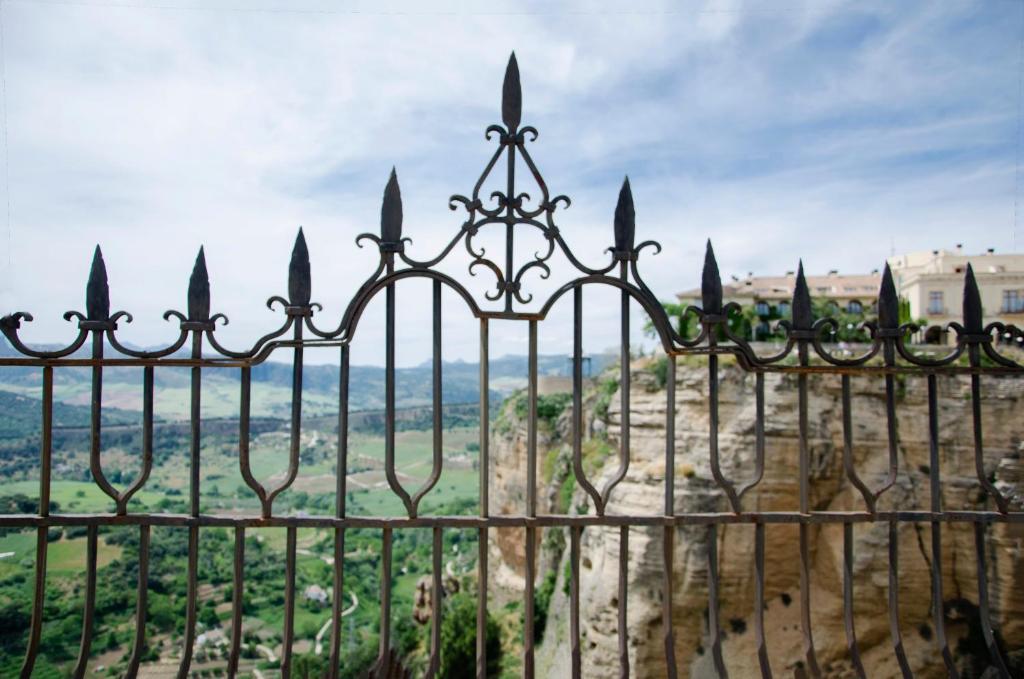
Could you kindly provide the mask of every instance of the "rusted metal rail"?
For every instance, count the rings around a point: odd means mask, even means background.
[[[0,366],[37,367],[42,373],[39,514],[0,516],[0,527],[37,529],[35,592],[22,676],[30,676],[39,652],[46,578],[48,527],[87,526],[84,623],[74,676],[84,676],[91,649],[95,600],[97,534],[100,527],[137,525],[140,532],[136,632],[126,675],[136,677],[144,644],[150,533],[153,526],[173,526],[188,530],[186,629],[178,676],[189,676],[196,625],[199,532],[220,526],[234,530],[234,566],[229,676],[237,673],[241,638],[244,544],[247,528],[286,528],[283,677],[289,676],[294,632],[296,531],[302,527],[334,530],[334,589],[343,591],[345,531],[363,526],[382,529],[380,650],[374,676],[390,676],[399,670],[391,642],[391,548],[394,531],[429,527],[433,533],[433,587],[441,592],[441,532],[444,527],[479,531],[476,675],[487,674],[488,531],[503,527],[525,528],[526,582],[524,598],[523,673],[535,674],[533,615],[538,528],[567,528],[570,545],[569,633],[572,677],[583,672],[580,636],[580,555],[582,531],[598,527],[619,528],[618,621],[620,676],[629,676],[627,545],[632,528],[660,529],[663,536],[662,624],[668,674],[678,674],[673,613],[674,544],[681,526],[704,526],[708,534],[708,636],[715,670],[725,676],[720,627],[717,527],[741,523],[754,526],[754,625],[761,673],[772,676],[765,625],[765,526],[772,523],[799,525],[800,620],[806,673],[822,675],[813,638],[809,530],[816,524],[842,525],[844,622],[852,666],[864,677],[853,616],[853,524],[889,524],[889,603],[892,649],[904,676],[911,676],[898,622],[899,554],[896,532],[901,522],[921,522],[931,527],[932,602],[936,649],[952,676],[957,672],[944,630],[941,529],[951,523],[974,524],[981,622],[993,665],[1002,676],[1009,676],[995,637],[987,590],[986,528],[995,522],[1024,523],[1024,516],[994,484],[985,465],[981,410],[982,378],[988,375],[1024,376],[1024,367],[1000,351],[997,337],[1021,335],[1018,328],[983,322],[979,290],[970,266],[964,280],[963,324],[949,324],[956,343],[940,359],[916,354],[907,341],[917,328],[899,322],[897,294],[890,271],[885,269],[877,304],[877,321],[863,324],[871,345],[860,357],[834,355],[823,337],[837,325],[831,318],[813,319],[809,291],[800,266],[789,320],[779,322],[787,341],[780,352],[765,356],[730,328],[729,318],[741,310],[724,302],[716,260],[709,241],[702,278],[702,307],[687,310],[701,321],[697,337],[682,337],[638,271],[641,252],[662,249],[654,241],[635,243],[634,206],[628,179],[620,191],[609,262],[593,268],[577,259],[556,226],[555,213],[570,200],[562,194],[552,197],[526,146],[538,131],[521,123],[521,89],[514,54],[504,76],[501,125],[491,125],[485,134],[498,145],[469,196],[451,196],[450,209],[465,211],[460,230],[435,258],[420,261],[407,255],[399,184],[393,171],[384,191],[380,234],[360,234],[356,243],[373,242],[380,252],[375,270],[358,289],[336,327],[323,329],[315,320],[321,307],[311,300],[310,254],[300,229],[290,260],[288,295],[269,299],[285,315],[281,325],[244,350],[229,350],[217,340],[216,329],[224,314],[210,314],[210,287],[202,248],[189,283],[187,313],[168,311],[164,318],[178,321],[179,336],[163,349],[134,351],[117,340],[118,323],[133,320],[126,311],[111,312],[105,264],[97,246],[88,282],[85,313],[67,312],[65,319],[77,322],[78,337],[62,350],[36,350],[21,341],[18,329],[33,317],[21,311],[0,319],[0,330],[22,357],[0,359]],[[442,289],[453,290],[479,322],[480,414],[479,512],[477,516],[423,516],[418,505],[443,474],[441,410]],[[346,512],[350,348],[367,304],[382,292],[386,298],[385,471],[389,487],[401,500],[407,515],[387,518],[352,516]],[[538,329],[558,299],[572,297],[573,347],[572,473],[590,502],[590,513],[574,515],[539,514],[537,492]],[[434,430],[432,468],[426,483],[412,492],[402,486],[395,469],[395,407],[396,294],[401,282],[414,278],[431,280]],[[625,515],[608,511],[617,486],[627,476],[630,460],[630,305],[635,302],[649,315],[667,358],[664,512],[660,515]],[[491,515],[489,497],[489,321],[514,320],[528,325],[527,454],[526,514]],[[620,290],[622,426],[617,468],[600,490],[587,477],[583,464],[583,292],[594,285]],[[274,514],[274,501],[292,486],[300,470],[303,349],[336,346],[340,353],[336,505],[334,516],[283,516]],[[97,485],[113,502],[113,514],[50,514],[54,370],[88,366],[92,371],[90,470]],[[261,506],[259,515],[227,517],[201,514],[201,399],[204,371],[236,371],[240,374],[239,471]],[[191,368],[191,411],[189,510],[187,514],[131,513],[127,507],[152,472],[154,376],[156,369]],[[706,355],[710,468],[728,511],[678,514],[675,499],[676,359],[689,355]],[[793,511],[754,512],[744,507],[744,496],[761,482],[765,464],[765,373],[796,375],[799,421],[799,494]],[[842,387],[843,473],[863,499],[863,508],[845,512],[812,510],[809,497],[808,378],[817,374],[837,375]],[[249,462],[251,370],[277,351],[290,352],[293,362],[291,423],[287,473],[278,485],[267,489],[254,478]],[[942,507],[936,378],[948,374],[969,376],[976,476],[989,508],[953,511]],[[906,373],[927,378],[931,497],[928,510],[880,511],[877,502],[894,485],[898,473],[895,378]],[[107,480],[101,458],[104,369],[123,365],[143,368],[142,471],[123,491]],[[755,464],[747,479],[728,479],[719,459],[719,357],[725,355],[756,376]],[[888,474],[879,487],[869,487],[854,468],[850,378],[869,375],[885,382]],[[493,273],[496,286],[480,300],[437,266],[461,244],[471,256],[470,270]],[[558,252],[578,273],[532,311],[522,309],[534,299],[524,289],[526,274],[550,275],[548,260]],[[513,244],[519,229],[537,229],[548,248],[518,266]],[[473,241],[482,228],[505,229],[505,257],[494,262]],[[440,595],[434,595],[428,674],[440,668]],[[480,192],[504,156],[507,188],[483,199]],[[541,192],[535,201],[516,187],[518,161],[524,164]],[[331,676],[337,676],[342,640],[341,624],[330,630]],[[335,595],[332,611],[337,624],[343,598]],[[75,354],[91,341],[90,358]]]

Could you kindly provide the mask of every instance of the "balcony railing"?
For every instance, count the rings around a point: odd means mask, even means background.
[[[375,244],[379,256],[339,319],[325,319],[313,299],[307,242],[300,230],[291,254],[287,295],[268,300],[284,315],[280,325],[244,349],[229,349],[216,336],[221,313],[213,313],[204,252],[200,250],[188,287],[186,312],[166,312],[178,325],[177,336],[163,348],[142,352],[119,341],[118,324],[132,321],[128,312],[112,310],[105,263],[97,247],[86,289],[86,311],[65,314],[78,327],[74,340],[59,350],[38,350],[24,343],[18,331],[33,317],[22,311],[2,318],[0,329],[21,356],[0,359],[0,366],[38,369],[41,379],[39,513],[0,515],[0,527],[36,529],[34,598],[22,676],[31,676],[40,648],[42,624],[46,616],[47,532],[51,527],[84,526],[87,532],[84,614],[74,676],[82,676],[93,652],[98,530],[108,526],[135,526],[139,535],[138,572],[134,649],[125,674],[137,677],[146,636],[150,530],[159,525],[188,530],[187,604],[178,676],[188,676],[196,637],[199,533],[217,526],[234,530],[229,676],[237,673],[241,639],[246,531],[262,527],[285,528],[282,676],[290,676],[295,632],[296,532],[303,527],[333,531],[333,587],[343,591],[346,531],[367,526],[381,530],[379,655],[372,676],[393,676],[398,662],[390,635],[392,550],[394,531],[425,527],[432,531],[434,592],[441,592],[441,530],[454,527],[478,531],[476,676],[487,674],[486,621],[489,604],[488,533],[501,526],[525,529],[525,574],[522,675],[535,675],[534,608],[538,528],[565,528],[570,540],[568,626],[571,677],[582,677],[580,558],[582,531],[599,527],[618,532],[623,555],[633,530],[654,530],[661,534],[661,638],[669,677],[680,674],[673,605],[677,531],[685,527],[707,531],[707,626],[714,668],[725,677],[719,597],[718,527],[743,524],[753,527],[755,546],[749,566],[754,585],[752,609],[761,675],[772,676],[765,619],[765,530],[770,524],[798,525],[799,611],[804,673],[821,677],[812,613],[811,528],[825,523],[843,527],[842,611],[850,658],[858,676],[865,676],[853,611],[854,524],[884,524],[889,532],[887,570],[892,651],[904,676],[911,673],[899,626],[899,547],[894,535],[902,522],[927,524],[931,529],[930,562],[935,654],[956,674],[945,630],[941,532],[953,523],[973,525],[981,626],[990,661],[1000,675],[1009,677],[989,608],[987,527],[1001,523],[1024,524],[1024,512],[996,484],[985,462],[982,417],[983,378],[994,375],[1024,377],[1024,367],[993,344],[993,336],[1019,329],[983,321],[978,287],[969,265],[965,274],[962,322],[949,324],[956,343],[943,356],[920,356],[907,340],[918,328],[898,322],[898,300],[891,273],[886,266],[878,296],[878,321],[866,326],[870,341],[859,355],[835,354],[822,339],[837,322],[812,318],[811,299],[801,263],[781,349],[770,356],[731,332],[727,320],[739,307],[723,303],[721,278],[709,240],[702,270],[702,305],[688,310],[699,319],[699,335],[682,337],[640,274],[642,254],[662,249],[653,240],[637,243],[633,199],[628,179],[619,193],[607,261],[590,266],[576,258],[555,222],[557,210],[570,204],[564,195],[551,196],[528,150],[538,131],[521,123],[519,71],[513,56],[504,77],[502,122],[486,129],[498,145],[470,195],[451,196],[452,210],[462,210],[460,229],[437,255],[419,260],[409,254],[398,182],[393,172],[384,191],[379,234],[360,234],[356,242]],[[492,320],[526,324],[528,345],[525,512],[493,515],[490,500],[490,436],[487,416],[480,418],[479,510],[476,516],[424,515],[420,502],[441,477],[441,354],[447,328],[442,320],[442,291],[448,288],[478,323],[480,414],[490,412],[488,363]],[[350,353],[368,304],[383,295],[385,303],[385,473],[387,485],[405,509],[401,516],[383,518],[350,514],[346,505]],[[572,301],[572,475],[590,502],[587,514],[549,514],[538,510],[538,329],[562,297]],[[431,282],[434,452],[430,477],[417,490],[404,487],[396,472],[395,359],[400,324],[396,314],[396,291],[410,278]],[[667,362],[663,510],[650,516],[609,511],[611,501],[630,468],[631,301],[638,303],[650,318]],[[599,286],[619,291],[621,428],[616,471],[599,488],[583,469],[584,293]],[[304,350],[336,347],[340,369],[336,503],[331,515],[281,515],[274,504],[300,473]],[[93,480],[114,505],[113,513],[50,513],[55,374],[73,368],[91,370],[90,470]],[[203,376],[214,370],[240,377],[238,466],[245,483],[259,503],[259,513],[225,516],[202,513],[201,450]],[[145,488],[153,465],[154,402],[158,370],[190,370],[190,409],[188,511],[177,514],[129,512],[130,499]],[[713,479],[726,510],[679,514],[676,509],[676,376],[678,360],[689,356],[706,364],[708,458]],[[287,472],[273,487],[255,480],[250,461],[251,370],[281,352],[293,360]],[[765,467],[766,373],[792,376],[798,405],[798,490],[791,510],[761,512],[744,498],[761,483]],[[811,394],[807,382],[813,375],[833,375],[841,382],[844,478],[858,493],[858,506],[848,511],[823,510],[811,504]],[[110,483],[101,458],[104,371],[125,365],[142,369],[143,416],[142,471],[127,487]],[[937,376],[954,375],[969,381],[976,491],[984,501],[977,509],[946,508],[942,501]],[[897,382],[916,375],[927,383],[930,500],[926,509],[881,509],[880,504],[900,473]],[[756,376],[755,462],[743,478],[729,478],[719,456],[721,356]],[[885,431],[886,477],[872,486],[854,468],[851,378],[864,375],[885,384],[884,419],[866,424]],[[494,276],[494,288],[480,299],[438,266],[460,245],[469,253],[471,268]],[[628,563],[620,559],[616,609],[620,675],[629,675]],[[533,275],[547,276],[555,253],[576,271],[549,297],[532,308],[528,284]],[[538,231],[548,248],[523,262],[515,261],[514,240],[524,228]],[[441,595],[432,598],[429,676],[440,668]],[[497,229],[505,235],[504,256],[492,260],[474,240],[483,229]],[[333,624],[328,641],[331,677],[338,675],[344,625]],[[540,190],[533,198],[520,190],[517,166],[522,161]],[[502,189],[482,197],[481,189],[496,168],[507,167]],[[343,598],[334,596],[333,621],[339,622]],[[88,358],[75,353],[88,345]]]

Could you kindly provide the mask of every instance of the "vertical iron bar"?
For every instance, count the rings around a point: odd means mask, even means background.
[[[932,616],[936,634],[936,643],[942,656],[948,675],[953,679],[958,679],[959,673],[954,662],[947,640],[945,626],[942,570],[941,522],[931,521],[931,540]],[[942,497],[939,446],[939,431],[936,375],[932,373],[927,376],[928,402],[930,505],[931,513],[938,514],[942,512]]]
[[[889,532],[888,601],[890,630],[894,650],[902,675],[906,678],[913,677],[904,651],[900,629],[898,601],[899,601],[899,579],[898,570],[899,566],[898,523],[894,518],[889,523]]]
[[[486,527],[478,528],[478,590],[477,595],[478,599],[476,633],[476,674],[479,679],[484,679],[487,675],[487,640],[486,636],[487,608],[488,564],[488,551],[487,547],[488,531]]]
[[[339,401],[337,459],[336,464],[336,514],[337,518],[343,518],[346,513],[347,473],[349,401],[349,365],[350,345],[344,344],[340,350]]]
[[[630,442],[631,428],[630,423],[631,407],[630,403],[631,387],[630,361],[631,355],[630,332],[630,295],[622,289],[620,301],[620,412],[619,468],[603,489],[602,496],[602,504],[606,506],[609,500],[611,489],[626,476],[630,460]],[[620,280],[627,281],[627,263],[623,260],[620,264]]]
[[[29,639],[20,675],[24,678],[30,677],[37,657],[41,632],[45,591],[48,544],[47,537],[48,529],[44,526],[37,529],[34,594]],[[49,517],[52,446],[53,367],[45,366],[42,375],[40,467],[40,485],[38,509],[39,517]]]
[[[40,482],[39,515],[44,517],[49,516],[50,493],[51,487],[52,432],[53,388],[53,368],[47,365],[43,368],[42,385],[42,405],[40,459]]]
[[[191,399],[190,422],[190,512],[193,517],[198,516],[200,512],[200,444],[201,368],[197,366],[191,369]],[[202,336],[200,332],[193,332],[192,359],[201,359],[201,350]]]
[[[286,529],[286,553],[285,572],[284,611],[281,668],[281,675],[282,679],[290,678],[292,651],[294,640],[295,596],[296,574],[297,528],[289,525]]]
[[[137,676],[145,644],[147,609],[150,526],[144,524],[140,525],[138,575],[135,632],[133,647],[126,671],[125,677],[133,679]]]
[[[428,678],[436,676],[440,669],[441,651],[441,626],[442,606],[444,593],[442,578],[442,553],[443,549],[442,530],[441,526],[434,526],[432,535],[433,539],[432,554],[433,559],[432,570],[431,623],[430,657],[427,673]]]
[[[267,509],[271,510],[271,502],[278,493],[282,492],[292,484],[297,476],[300,461],[302,397],[304,354],[302,345],[303,325],[297,318],[294,325],[294,340],[300,344],[294,348],[291,405],[289,452],[288,468],[285,480],[269,495]]]
[[[630,294],[622,289],[620,296],[620,433],[619,468],[615,476],[604,489],[602,500],[607,505],[612,487],[625,477],[630,460],[630,415],[631,411],[630,396],[630,354],[631,350],[630,335]],[[628,526],[620,526],[620,553],[619,564],[617,625],[620,672],[620,679],[628,679],[630,672],[628,652],[627,604],[628,590]],[[620,263],[620,279],[626,282],[628,275],[627,262],[623,259]]]
[[[675,508],[674,503],[675,473],[675,420],[676,370],[677,358],[674,354],[668,358],[666,386],[666,418],[665,429],[666,461],[665,482],[664,515],[669,518],[674,515]]]
[[[843,548],[844,552],[843,571],[843,588],[844,624],[848,650],[853,667],[859,679],[866,679],[866,674],[861,659],[855,629],[853,588],[854,584],[853,561],[853,527],[852,522],[843,522]]]
[[[143,420],[142,443],[142,469],[138,486],[140,489],[150,475],[153,462],[154,408],[154,366],[146,366],[143,371]],[[118,513],[123,514],[127,513],[127,500],[119,502]]]
[[[93,632],[96,591],[98,525],[92,524],[87,527],[86,586],[84,611],[82,625],[82,632],[79,653],[73,673],[74,679],[82,679],[86,673],[89,659]]]
[[[984,445],[982,427],[980,375],[977,371],[971,373],[971,394],[975,469],[979,483],[983,489],[996,503],[998,510],[1005,514],[1009,509],[1008,501],[993,484],[986,474],[984,464]],[[980,365],[979,347],[975,345],[969,345],[968,350],[971,367],[977,369]]]
[[[898,472],[898,438],[896,410],[896,395],[895,374],[885,374],[886,406],[886,416],[888,451],[888,468],[885,488],[889,487],[895,482]],[[895,353],[891,342],[886,342],[884,350],[885,365],[890,366],[895,365]],[[883,491],[876,491],[880,494]]]
[[[523,676],[527,679],[532,679],[535,673],[534,658],[534,640],[535,630],[534,623],[535,611],[534,598],[535,594],[534,585],[536,574],[536,528],[529,524],[525,530],[525,587],[524,592],[523,655]]]
[[[486,519],[489,515],[489,332],[488,319],[484,318],[480,322],[480,454],[479,479],[480,516]],[[487,664],[486,635],[488,567],[488,528],[486,526],[478,528],[478,597],[476,635],[476,674],[479,679],[485,679]]]
[[[570,559],[571,568],[570,579],[570,634],[571,656],[571,679],[579,679],[581,675],[580,622],[580,594],[579,590],[580,568],[580,539],[582,528],[574,524],[570,529],[571,546]]]
[[[810,570],[809,525],[806,520],[801,520],[799,527],[801,632],[803,637],[803,649],[810,675],[816,679],[821,678],[821,672],[817,662],[813,639],[810,606]],[[808,378],[806,373],[801,372],[798,376],[799,473],[799,512],[806,516],[810,510],[809,492],[810,454],[808,436]],[[808,365],[808,348],[806,340],[801,340],[797,349],[800,366]]]
[[[433,286],[433,373],[432,377],[433,425],[433,454],[431,475],[425,487],[432,487],[440,477],[443,461],[443,366],[442,343],[442,289],[440,281],[435,280]]]
[[[488,319],[480,320],[480,359],[479,370],[480,396],[480,422],[479,426],[480,438],[479,482],[480,516],[485,517],[489,514],[489,483],[488,479],[489,465],[489,334]]]
[[[620,679],[627,679],[630,675],[630,667],[628,653],[628,629],[627,625],[628,601],[628,583],[629,529],[628,525],[621,525],[619,531],[620,535],[619,562],[617,629],[618,635],[618,645],[620,664]]]
[[[37,530],[36,540],[35,579],[33,597],[33,606],[28,644],[20,675],[24,679],[31,677],[39,648],[45,594],[47,551],[47,539],[48,527],[40,526]]]
[[[537,382],[538,378],[537,355],[537,320],[531,320],[527,323],[529,328],[528,351],[527,430],[527,515],[531,518],[536,517],[537,509]],[[525,679],[532,679],[535,673],[534,658],[535,630],[534,626],[535,608],[536,548],[536,528],[529,524],[526,528],[525,554],[526,558],[525,574],[523,647],[524,675]]]
[[[240,472],[247,485],[254,490],[261,505],[261,517],[269,518],[271,511],[271,507],[267,500],[265,491],[252,475],[250,460],[250,425],[251,403],[251,366],[246,366],[240,369],[240,398],[239,421],[239,460]]]
[[[537,405],[538,357],[537,334],[538,328],[536,320],[529,320],[528,356],[527,424],[527,512],[529,517],[536,517],[537,507],[537,483],[536,479],[537,465]]]
[[[245,529],[239,525],[234,531],[233,589],[232,594],[232,634],[227,671],[229,678],[236,676],[243,635],[242,622],[244,603],[244,553]]]
[[[334,536],[333,597],[332,602],[332,622],[330,642],[330,652],[329,675],[330,679],[337,679],[340,662],[341,634],[342,613],[344,609],[343,587],[344,576],[345,529],[335,527]]]
[[[103,370],[101,366],[97,364],[92,367],[91,396],[90,427],[90,470],[94,480],[108,495],[115,495],[116,493],[106,480],[102,472],[100,456],[101,452],[101,422],[102,384]],[[103,336],[101,332],[94,331],[92,341],[92,359],[103,359]]]
[[[754,620],[755,628],[755,636],[758,652],[758,659],[763,679],[771,679],[772,675],[768,654],[764,625],[765,593],[765,524],[758,521],[755,525],[755,616]],[[758,373],[758,377],[762,377],[762,373]]]
[[[719,431],[719,393],[718,370],[718,354],[709,354],[708,359],[708,394],[709,416],[709,443],[710,465],[712,475],[718,487],[725,495],[733,512],[739,513],[741,509],[740,501],[732,483],[722,473],[720,464],[718,435]],[[716,342],[712,333],[709,343],[713,347]]]
[[[666,465],[664,509],[666,523],[663,529],[663,579],[662,616],[663,638],[668,676],[673,679],[677,676],[672,611],[674,559],[674,543],[675,527],[670,521],[675,512],[674,498],[675,476],[675,445],[676,377],[677,357],[672,354],[669,358],[666,386],[666,423],[665,427]]]
[[[758,521],[755,525],[755,634],[758,650],[758,657],[763,679],[771,679],[772,675],[768,653],[764,624],[765,594],[765,524]],[[764,372],[758,371],[755,375],[755,452],[760,474],[763,473],[765,455],[764,408]]]
[[[391,575],[392,553],[392,527],[383,527],[382,540],[381,565],[381,591],[380,614],[379,647],[379,655],[377,663],[378,673],[373,676],[389,677],[391,661],[390,645],[391,617]]]
[[[187,592],[184,646],[178,672],[178,679],[184,679],[188,677],[193,654],[195,636],[198,588],[198,553],[199,531],[198,524],[189,525],[187,580]],[[201,368],[197,366],[191,369],[190,447],[190,515],[197,518],[200,513],[200,437],[201,415]],[[202,357],[202,334],[194,330],[191,355],[194,360]]]
[[[1009,673],[1001,653],[991,620],[988,589],[987,564],[985,550],[985,523],[979,521],[974,523],[976,553],[978,592],[980,623],[989,655],[990,663],[998,670],[1001,677],[1010,677]]]
[[[198,548],[199,530],[198,525],[189,525],[188,546],[186,618],[185,625],[184,647],[177,675],[178,679],[187,679],[192,659],[195,638],[197,598],[198,594]]]
[[[729,676],[722,656],[719,605],[718,583],[719,578],[718,567],[717,524],[709,524],[708,532],[708,622],[713,663],[718,676],[724,678]]]
[[[336,514],[337,518],[344,518],[346,514],[349,389],[349,367],[350,345],[341,346],[340,355],[338,441],[336,472],[337,485]],[[332,621],[330,648],[329,679],[337,679],[340,662],[341,636],[341,617],[344,607],[343,590],[344,570],[345,528],[334,528],[334,559],[333,580]]]
[[[385,475],[390,488],[396,494],[406,507],[407,514],[411,517],[415,514],[409,496],[402,489],[395,472],[395,333],[396,294],[394,282],[386,285],[385,369]],[[393,255],[389,255],[387,268],[389,275],[394,271]]]

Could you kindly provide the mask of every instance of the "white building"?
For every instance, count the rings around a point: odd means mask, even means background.
[[[965,272],[968,262],[972,266],[981,296],[985,324],[995,321],[1024,327],[1024,254],[997,254],[991,249],[982,254],[967,255],[958,244],[954,250],[937,250],[900,255],[889,258],[888,262],[893,273],[899,296],[909,301],[911,318],[927,320],[921,340],[932,343],[949,343],[950,337],[942,331],[946,324],[953,321],[962,323],[962,302]]]

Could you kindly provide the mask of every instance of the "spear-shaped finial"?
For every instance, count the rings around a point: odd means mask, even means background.
[[[813,319],[810,295],[805,276],[801,259],[798,268],[797,277],[792,300],[792,320],[793,328],[799,330],[807,330],[811,329],[813,323]]]
[[[187,298],[188,320],[193,321],[208,321],[210,317],[210,286],[204,250],[201,245],[190,277]]]
[[[963,297],[963,307],[964,329],[971,334],[979,334],[983,332],[983,312],[980,293],[972,266],[968,263],[966,269]]]
[[[629,180],[627,175],[620,190],[614,216],[614,227],[615,249],[620,252],[628,252],[633,249],[635,233],[635,214],[634,203]]]
[[[522,95],[519,70],[514,50],[510,56],[504,78],[502,94],[502,119],[510,132],[514,132],[520,124],[522,108]]]
[[[899,302],[890,266],[887,262],[884,269],[878,297],[878,323],[880,328],[893,329],[899,327]]]
[[[88,320],[108,320],[110,309],[109,290],[107,274],[100,246],[98,244],[95,249],[86,291],[86,310]]]
[[[311,291],[311,279],[309,253],[302,229],[300,226],[293,248],[289,268],[288,286],[289,290],[289,302],[291,306],[306,306],[310,303]]]
[[[708,238],[702,276],[702,306],[705,314],[714,315],[721,315],[723,306],[723,292],[719,269],[710,239]]]
[[[403,217],[401,195],[396,173],[393,167],[384,192],[381,214],[381,240],[385,242],[396,243],[400,242],[402,237],[402,225]]]

